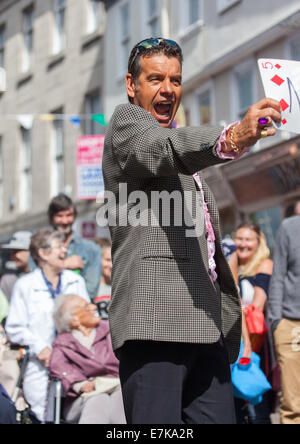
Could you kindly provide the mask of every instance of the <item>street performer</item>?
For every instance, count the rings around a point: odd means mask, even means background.
[[[160,38],[149,38],[135,45],[129,57],[126,85],[129,103],[117,106],[109,125],[105,141],[103,164],[105,189],[115,195],[115,204],[108,209],[108,220],[118,212],[119,216],[117,224],[111,224],[113,269],[112,274],[112,297],[109,314],[113,346],[120,363],[120,373],[127,423],[132,424],[209,424],[236,423],[231,383],[230,366],[238,357],[241,337],[241,312],[239,296],[230,270],[222,251],[218,211],[212,193],[200,174],[203,169],[238,158],[261,138],[275,135],[274,121],[281,122],[281,108],[279,102],[265,98],[251,107],[242,121],[233,123],[227,127],[198,127],[176,128],[174,120],[182,96],[182,50],[176,42]],[[171,206],[158,210],[155,224],[151,222],[151,192],[175,193],[183,196],[182,209],[188,211],[184,196],[192,196],[191,214],[198,209],[194,232],[186,220],[180,224],[170,215],[166,218],[166,211],[171,212]],[[130,199],[126,208],[120,208],[120,190],[126,190],[127,196],[140,192],[149,197],[149,207],[143,211],[143,221],[148,216],[149,224],[123,223],[131,220],[133,205]]]

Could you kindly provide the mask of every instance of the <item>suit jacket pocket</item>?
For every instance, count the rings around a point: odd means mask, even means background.
[[[153,260],[157,259],[183,261],[189,261],[190,259],[188,254],[187,245],[186,232],[184,227],[148,227],[145,235],[142,239],[142,243],[140,253],[142,259],[149,259]]]

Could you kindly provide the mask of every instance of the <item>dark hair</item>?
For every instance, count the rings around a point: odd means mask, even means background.
[[[107,248],[111,248],[112,244],[110,240],[111,239],[105,238],[97,238],[96,240],[95,238],[95,243],[99,245],[102,249]]]
[[[40,259],[39,253],[39,249],[42,249],[50,251],[51,249],[51,244],[53,239],[57,239],[62,242],[66,241],[65,240],[65,235],[62,233],[53,229],[41,229],[31,236],[31,241],[29,249],[31,256],[36,264],[39,265]]]
[[[178,45],[170,45],[167,40],[162,39],[158,45],[147,48],[143,48],[143,51],[139,52],[140,45],[144,40],[136,44],[132,50],[128,62],[128,73],[130,73],[135,83],[136,83],[141,73],[141,64],[140,62],[142,57],[150,57],[157,54],[162,54],[170,58],[174,57],[177,58],[182,68],[183,56],[181,49]]]
[[[49,222],[52,223],[53,217],[56,214],[61,211],[65,211],[70,209],[71,208],[75,209],[74,210],[74,215],[76,218],[77,214],[76,208],[72,200],[66,195],[62,193],[60,193],[52,199],[49,205],[48,210],[48,214]]]

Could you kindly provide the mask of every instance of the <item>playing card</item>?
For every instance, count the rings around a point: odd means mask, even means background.
[[[266,96],[267,97],[278,100],[281,104],[282,110],[282,124],[275,124],[278,129],[298,133],[300,133],[300,62],[289,60],[267,59],[259,59],[258,64],[265,92]]]

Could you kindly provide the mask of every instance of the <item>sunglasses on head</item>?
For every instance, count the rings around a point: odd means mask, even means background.
[[[180,46],[173,40],[161,38],[150,38],[142,41],[137,45],[135,54],[134,55],[129,66],[129,72],[132,67],[138,55],[143,52],[154,47],[158,47],[162,42],[166,43],[168,46],[173,47],[177,47],[177,48],[180,52],[181,53],[182,52]]]

